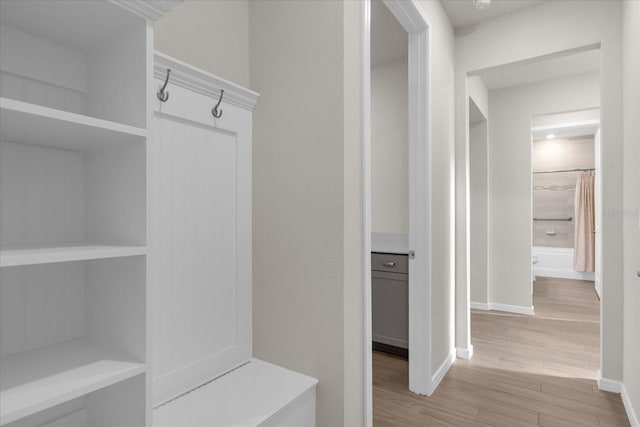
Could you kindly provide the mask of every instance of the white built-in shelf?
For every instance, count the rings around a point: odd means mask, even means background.
[[[0,426],[43,410],[109,386],[145,372],[145,364],[128,361],[97,348],[84,340],[74,340],[59,344],[40,348],[4,357],[0,361]]]
[[[64,246],[60,247],[46,247],[0,250],[0,267],[5,267],[65,262],[99,259],[124,257],[146,255],[146,247],[142,246]]]
[[[60,148],[74,150],[97,149],[135,143],[144,141],[147,134],[145,129],[60,110],[0,97],[0,137],[2,141]]]

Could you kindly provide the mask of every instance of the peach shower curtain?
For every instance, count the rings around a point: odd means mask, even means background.
[[[574,270],[581,272],[591,272],[595,271],[595,237],[594,233],[595,227],[595,176],[594,172],[582,172],[578,174],[576,187],[575,204],[575,230],[574,253]]]

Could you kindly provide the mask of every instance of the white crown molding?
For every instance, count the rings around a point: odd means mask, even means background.
[[[184,0],[109,0],[113,3],[129,11],[146,19],[154,21],[158,20],[161,17],[183,1]]]
[[[168,88],[175,85],[210,97],[217,100],[219,97],[221,88],[225,91],[224,96],[224,102],[247,110],[252,111],[256,104],[259,94],[186,63],[156,51],[154,54],[154,77],[165,80],[167,68],[171,70]]]

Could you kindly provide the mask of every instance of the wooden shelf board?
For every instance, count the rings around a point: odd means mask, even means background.
[[[114,384],[145,372],[145,364],[123,360],[95,347],[85,340],[73,340],[64,343],[43,347],[21,353],[10,355],[0,359],[0,425],[6,424]]]
[[[142,246],[65,246],[61,247],[46,247],[0,250],[0,267],[4,267],[76,261],[146,255],[146,247]]]
[[[108,121],[87,116],[50,108],[6,98],[0,96],[0,137],[3,142],[21,143],[73,150],[92,150],[130,144],[138,142],[144,142],[147,134],[145,129]]]

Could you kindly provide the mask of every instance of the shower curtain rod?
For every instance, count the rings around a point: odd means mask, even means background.
[[[579,172],[594,171],[597,169],[593,168],[589,168],[585,169],[578,169],[562,170],[548,171],[536,172],[531,173],[533,174],[543,174],[556,173],[575,172]]]

